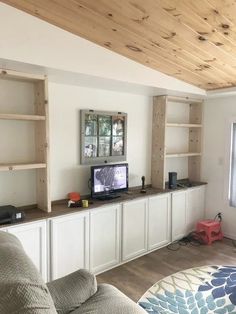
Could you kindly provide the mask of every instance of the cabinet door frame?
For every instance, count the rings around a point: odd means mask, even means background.
[[[89,268],[91,272],[97,274],[112,268],[120,263],[121,259],[121,240],[120,242],[121,234],[121,205],[119,204],[112,204],[114,205],[106,206],[93,210],[90,213],[90,220],[89,227],[90,231],[89,242],[89,254],[90,266]],[[92,221],[93,217],[94,217],[100,213],[110,211],[113,209],[115,210],[116,221],[115,240],[115,252],[116,257],[115,259],[104,264],[99,266],[93,267],[92,263],[94,255],[93,252],[93,246],[92,241],[94,234],[93,223]]]
[[[187,227],[186,225],[187,221],[187,217],[186,213],[187,209],[187,190],[182,190],[178,191],[172,192],[171,199],[171,226],[172,224],[171,231],[171,241],[173,242],[179,240],[185,236],[186,235]],[[174,221],[173,216],[174,218],[173,205],[173,199],[175,195],[179,195],[177,194],[184,194],[185,198],[184,203],[184,207],[185,215],[184,220],[185,218],[184,225],[185,229],[184,229],[182,234],[176,235],[174,235],[173,231]]]
[[[188,233],[192,232],[192,231],[196,230],[196,225],[198,220],[199,220],[205,219],[205,185],[200,186],[194,187],[193,187],[187,190],[186,205],[186,225]],[[190,193],[196,193],[195,197],[197,198],[197,204],[195,209],[193,209],[198,211],[198,213],[196,213],[194,212],[192,217],[189,216],[190,212],[189,208],[190,209],[192,205],[193,204],[190,204]],[[201,198],[200,200],[198,193],[199,194],[202,193],[203,195],[203,204],[202,202]],[[195,226],[193,228],[189,226],[192,224]],[[202,207],[203,205],[203,209]]]
[[[61,278],[58,276],[57,261],[57,255],[58,257],[57,248],[58,244],[57,243],[57,224],[63,222],[74,220],[75,218],[80,217],[80,219],[83,219],[84,227],[84,268],[89,269],[89,212],[83,212],[81,213],[77,213],[66,215],[60,216],[53,218],[50,219],[50,273],[50,280],[53,280],[57,278]]]
[[[39,254],[40,258],[39,272],[40,272],[44,280],[47,281],[48,277],[48,251],[47,240],[48,236],[47,231],[47,221],[45,220],[41,220],[43,221],[39,221],[15,225],[7,227],[5,230],[6,231],[13,234],[17,237],[17,233],[11,232],[15,230],[17,232],[22,232],[38,228],[40,233],[40,250]],[[22,243],[23,247],[24,249],[24,245]]]
[[[170,193],[164,193],[164,194],[152,196],[148,198],[148,229],[147,227],[148,233],[148,251],[150,251],[155,250],[168,244],[171,240],[171,197]],[[161,242],[156,243],[151,245],[150,242],[149,236],[150,234],[150,221],[149,223],[150,217],[150,200],[155,199],[159,198],[157,199],[166,198],[168,202],[167,215],[167,239]]]
[[[121,258],[122,262],[126,262],[130,260],[134,259],[147,253],[148,251],[148,205],[148,198],[139,198],[141,199],[137,199],[125,202],[122,203],[122,223],[121,242],[121,247],[122,251]],[[125,207],[123,207],[127,204],[137,203],[140,202],[144,202],[145,206],[144,219],[144,248],[140,250],[133,253],[127,254],[125,254],[124,249],[125,234],[124,227],[124,213]]]

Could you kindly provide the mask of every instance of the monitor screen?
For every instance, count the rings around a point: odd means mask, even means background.
[[[127,190],[128,188],[128,164],[115,164],[117,165],[113,165],[99,166],[91,167],[92,173],[91,172],[92,178],[92,194],[96,195],[97,194],[101,194],[114,192],[118,191]]]

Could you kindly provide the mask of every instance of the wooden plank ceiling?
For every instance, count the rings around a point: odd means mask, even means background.
[[[5,0],[1,1],[29,13],[48,22],[127,57],[140,63],[169,75],[207,90],[233,86],[236,86],[236,1],[231,0],[109,0]]]

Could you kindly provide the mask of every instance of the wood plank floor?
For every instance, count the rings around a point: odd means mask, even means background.
[[[109,283],[115,286],[136,302],[137,302],[149,287],[162,278],[179,271],[193,267],[208,265],[236,265],[236,249],[233,245],[231,240],[225,239],[221,242],[216,242],[209,246],[202,245],[200,246],[193,246],[191,245],[183,246],[177,251],[171,251],[166,248],[162,248],[137,259],[129,262],[97,276],[98,283]]]

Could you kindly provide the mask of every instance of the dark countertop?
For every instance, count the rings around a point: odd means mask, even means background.
[[[89,208],[76,207],[78,208],[67,208],[67,201],[65,200],[53,202],[52,208],[52,212],[48,213],[41,210],[37,208],[31,208],[25,209],[25,214],[26,216],[24,221],[12,224],[8,224],[0,225],[0,228],[6,228],[15,225],[19,225],[24,223],[47,219],[58,216],[80,212],[98,208],[102,206],[115,204],[133,200],[144,197],[154,196],[156,195],[178,191],[185,190],[194,187],[204,185],[207,183],[199,182],[194,182],[191,186],[187,187],[179,187],[175,189],[158,189],[150,187],[146,187],[146,193],[140,193],[141,189],[140,187],[132,188],[127,192],[122,193],[121,197],[110,200],[106,200],[104,201],[92,199],[88,197],[82,197],[89,200]]]

